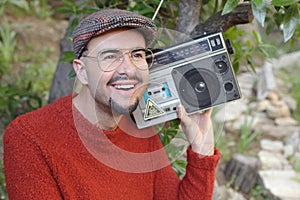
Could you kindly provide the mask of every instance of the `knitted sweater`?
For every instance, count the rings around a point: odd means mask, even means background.
[[[37,110],[21,116],[14,120],[7,128],[4,135],[4,168],[7,185],[7,190],[10,200],[21,199],[36,199],[40,200],[71,199],[137,200],[160,199],[164,200],[183,199],[211,199],[214,185],[215,171],[220,155],[216,148],[215,155],[203,157],[188,148],[187,153],[187,159],[188,163],[185,177],[180,181],[171,166],[165,164],[168,160],[166,154],[161,151],[162,145],[153,128],[138,130],[129,119],[121,120],[122,128],[118,128],[113,131],[104,131],[89,123],[72,105],[72,95],[59,99],[54,103]],[[152,152],[161,152],[156,155]]]

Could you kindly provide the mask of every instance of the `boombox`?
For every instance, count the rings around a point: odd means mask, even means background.
[[[190,114],[197,112],[241,98],[241,93],[232,66],[229,55],[230,50],[229,43],[225,40],[221,31],[203,35],[188,41],[161,49],[154,52],[154,62],[152,67],[149,71],[149,82],[146,90],[138,106],[133,115],[138,128],[143,128],[162,123],[177,118],[176,107],[180,102],[185,108],[187,113]]]

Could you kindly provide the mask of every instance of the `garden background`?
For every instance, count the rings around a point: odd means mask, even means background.
[[[88,0],[84,1],[56,0],[52,1],[42,0],[0,0],[0,130],[1,138],[8,123],[21,114],[34,110],[50,102],[67,91],[59,91],[52,86],[59,82],[63,88],[69,88],[61,82],[72,82],[72,72],[70,68],[70,62],[74,55],[70,52],[70,39],[68,35],[80,17],[100,8],[109,7],[116,7],[135,11],[151,18],[160,2],[156,0],[130,0],[126,1],[112,0]],[[235,53],[231,55],[235,71],[240,78],[242,83],[257,79],[270,62],[274,73],[274,77],[287,87],[273,87],[271,91],[281,99],[283,94],[291,97],[297,105],[289,109],[290,117],[296,121],[293,126],[298,126],[300,122],[300,66],[299,62],[289,63],[279,69],[275,66],[279,60],[287,55],[294,55],[292,59],[299,60],[300,42],[299,10],[300,4],[297,0],[272,1],[254,0],[244,2],[235,0],[231,1],[205,0],[174,1],[165,0],[156,18],[157,25],[189,34],[196,33],[209,28],[205,22],[212,22],[208,20],[217,20],[216,24],[225,27],[226,23],[221,21],[227,16],[240,17],[235,13],[241,4],[247,5],[247,21],[239,21],[226,26],[225,37],[231,40]],[[262,133],[263,131],[256,128],[253,121],[249,120],[254,113],[253,109],[263,101],[256,96],[257,88],[251,85],[250,93],[244,96],[256,105],[243,111],[246,118],[234,131],[228,131],[228,124],[223,125],[221,136],[216,142],[223,156],[220,165],[221,169],[225,167],[237,152],[247,156],[257,157],[262,141],[266,138]],[[233,185],[234,179],[224,179],[226,188],[238,193],[247,199],[253,199],[277,198],[274,194],[268,196],[268,189],[260,186],[258,182],[249,192],[242,191]],[[178,125],[175,121],[160,132],[163,143],[167,144],[179,130]],[[300,173],[300,162],[295,151],[288,159],[296,173]],[[178,160],[174,165],[174,169],[180,175],[184,174],[185,162]],[[1,166],[1,199],[7,199],[5,188],[5,177]],[[57,77],[55,73],[61,65],[65,66],[63,76]],[[283,138],[266,137],[270,140],[280,140]],[[269,92],[264,100],[273,98]],[[186,28],[188,22],[193,28]],[[0,157],[2,162],[3,149]],[[220,13],[217,18],[212,17]]]

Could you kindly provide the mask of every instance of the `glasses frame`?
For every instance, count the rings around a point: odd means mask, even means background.
[[[98,52],[97,53],[97,57],[93,56],[85,55],[84,53],[86,52],[83,52],[82,57],[91,58],[96,59],[98,64],[99,69],[105,72],[110,72],[114,70],[120,66],[124,60],[125,53],[126,54],[128,54],[131,62],[134,66],[141,70],[148,70],[152,67],[154,60],[154,55],[151,49],[147,48],[143,48],[137,47],[138,48],[128,49],[122,49],[118,48],[112,49],[104,49]],[[115,61],[113,62],[109,65],[107,67],[109,70],[103,69],[100,64],[99,58],[100,54],[106,51],[111,51],[110,50],[115,51],[113,50],[119,51],[122,53],[122,57],[121,57],[120,61]],[[131,53],[134,51],[138,51],[136,50],[142,50],[146,52],[148,52],[147,51],[151,53],[151,63],[149,63],[147,61],[147,58],[150,57],[146,55],[146,61],[148,65],[148,67],[144,69],[145,68],[140,68],[140,67],[136,65],[132,59]],[[110,69],[109,69],[110,67],[114,62],[118,62],[119,64],[114,67]]]

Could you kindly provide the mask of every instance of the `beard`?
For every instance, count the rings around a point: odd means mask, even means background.
[[[123,114],[128,115],[135,111],[139,103],[139,99],[137,98],[136,97],[136,101],[132,104],[127,107],[123,107],[112,99],[111,97],[109,100],[109,104],[112,110],[118,114]]]

